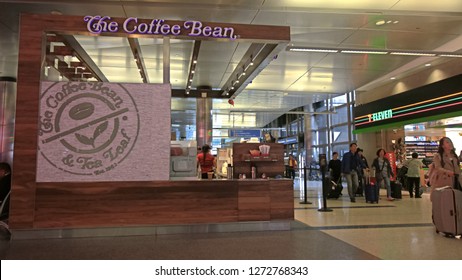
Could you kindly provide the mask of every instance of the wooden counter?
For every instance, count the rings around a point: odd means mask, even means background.
[[[35,210],[33,229],[54,228],[70,228],[147,225],[212,223],[250,221],[293,220],[294,216],[293,181],[285,179],[279,180],[212,180],[178,181],[97,183],[37,183]]]

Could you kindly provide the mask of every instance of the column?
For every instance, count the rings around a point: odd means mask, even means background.
[[[196,138],[198,147],[202,147],[205,143],[211,145],[212,139],[212,133],[213,123],[211,111],[212,109],[212,98],[197,98],[196,111]]]

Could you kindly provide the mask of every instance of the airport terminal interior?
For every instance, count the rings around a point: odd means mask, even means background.
[[[431,205],[429,192],[424,192],[421,199],[410,198],[408,193],[403,191],[403,199],[391,202],[386,200],[385,188],[381,190],[381,198],[378,204],[366,203],[364,198],[358,196],[356,204],[351,204],[345,188],[340,199],[328,199],[325,206],[323,202],[320,181],[307,182],[307,201],[313,204],[304,204],[303,190],[301,200],[298,188],[301,181],[296,178],[295,183],[294,199],[295,219],[291,224],[290,230],[280,230],[260,231],[255,228],[248,231],[239,231],[239,225],[234,225],[225,232],[209,230],[205,225],[181,234],[150,235],[141,233],[137,236],[91,237],[81,238],[49,238],[18,240],[10,240],[7,232],[3,230],[0,243],[1,259],[86,259],[90,260],[107,259],[135,260],[139,259],[220,260],[291,260],[295,259],[320,260],[462,260],[461,239],[443,237],[436,233],[431,218]],[[325,208],[333,210],[330,212],[317,211]]]
[[[430,190],[425,187],[421,198],[412,198],[405,189],[401,198],[389,202],[385,188],[380,189],[379,203],[367,203],[362,195],[352,204],[343,179],[343,194],[337,199],[324,199],[319,172],[312,176],[311,168],[319,169],[320,158],[338,151],[340,158],[348,151],[350,143],[357,142],[370,164],[380,147],[389,150],[394,163],[401,163],[418,150],[420,159],[431,162],[441,136],[451,137],[458,155],[462,148],[462,92],[459,80],[462,76],[462,0],[421,1],[417,0],[336,0],[330,1],[292,0],[170,0],[114,1],[108,0],[0,1],[0,149],[0,159],[13,165],[10,213],[12,227],[0,225],[0,259],[5,260],[280,260],[462,260],[462,240],[437,233],[433,224]],[[207,212],[200,217],[173,211],[164,225],[145,221],[157,221],[150,209],[168,208],[179,197],[184,202],[190,194],[191,209],[226,208],[215,200],[209,205],[200,205],[201,198],[189,190],[193,186],[210,191],[211,183],[203,187],[197,179],[196,155],[202,144],[211,144],[219,163],[214,181],[246,179],[267,179],[266,167],[273,181],[289,182],[280,175],[287,172],[289,154],[295,155],[300,168],[310,168],[309,179],[299,169],[289,189],[289,204],[280,197],[274,219],[257,220],[251,211],[268,202],[250,191],[243,204],[251,218],[230,222],[218,214],[208,212],[213,219],[225,222],[207,223]],[[49,132],[39,110],[39,101],[48,91],[41,83],[63,84],[69,81],[96,87],[99,83],[149,86],[168,85],[169,108],[137,110],[136,104],[119,112],[154,113],[148,120],[135,125],[156,125],[167,119],[166,133],[127,125],[119,131],[119,122],[132,121],[132,115],[108,122],[89,100],[74,106],[77,95],[59,93],[46,98],[49,118],[55,117],[53,109],[60,106],[57,115],[69,109],[68,121],[74,128],[43,140],[37,135]],[[171,163],[169,167],[154,157],[150,158],[161,179],[173,192],[164,194],[165,202],[155,196],[159,184],[125,180],[118,172],[134,176],[148,167],[134,164],[127,167],[132,149],[143,155],[138,145],[148,143],[136,140],[127,127],[150,134],[145,139],[158,140],[154,135],[163,135],[161,151]],[[64,170],[73,164],[55,150],[61,143],[75,154],[82,152],[76,144],[103,151],[117,138],[113,159],[122,154],[124,159],[90,174],[107,176],[93,181],[74,170]],[[281,147],[280,154],[270,157],[270,152],[257,151],[259,158],[253,159],[254,154],[235,154],[233,170],[230,163],[233,159],[230,148],[233,143],[253,144],[249,132],[258,141]],[[103,91],[94,104],[108,104],[112,111],[121,104],[119,97]],[[74,142],[61,140],[48,146],[54,159],[47,158],[44,143],[75,134]],[[104,198],[122,199],[125,195],[131,199],[116,205]],[[125,214],[140,211],[136,221],[127,221]],[[99,119],[83,125],[83,121],[95,112]],[[221,198],[228,194],[224,193],[206,193],[205,197]],[[154,114],[161,109],[167,109],[168,117]],[[94,161],[85,166],[94,169],[102,162]],[[182,182],[192,178],[196,181],[185,187]],[[133,196],[125,187],[139,188]],[[34,15],[46,28],[33,23]],[[174,224],[170,219],[194,222]],[[107,30],[98,30],[98,20]],[[149,192],[145,199],[139,190]],[[135,200],[134,210],[127,206]]]

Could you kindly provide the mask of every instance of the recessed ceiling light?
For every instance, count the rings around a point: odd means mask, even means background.
[[[63,15],[63,13],[61,11],[57,10],[52,10],[50,13],[50,14],[55,15]]]
[[[398,22],[400,21],[396,20],[392,23],[395,24],[400,23]]]
[[[431,63],[428,63],[424,65],[427,67],[431,66]]]
[[[386,23],[385,20],[380,20],[375,23],[378,27],[379,26],[384,25]]]
[[[396,77],[392,77],[389,79],[394,80],[396,79]]]

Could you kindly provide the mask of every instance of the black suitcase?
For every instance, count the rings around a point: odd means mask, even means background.
[[[365,185],[365,180],[363,176],[359,174],[358,175],[358,186],[356,190],[355,195],[357,197],[362,197],[364,192],[363,186]]]
[[[400,182],[396,181],[391,181],[391,197],[397,199],[402,199],[402,186]]]
[[[329,179],[329,189],[328,187],[329,193],[328,191],[327,198],[330,199],[338,199],[342,194],[343,187],[341,184],[341,179],[337,182],[335,182]]]
[[[358,197],[358,196],[361,197],[363,196],[363,186],[362,188],[363,183],[360,183],[358,186],[357,190],[356,188],[355,196]]]
[[[365,182],[365,195],[366,203],[378,203],[379,193],[379,187],[375,184],[370,182],[370,178],[368,177],[366,177]]]

